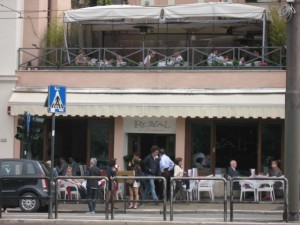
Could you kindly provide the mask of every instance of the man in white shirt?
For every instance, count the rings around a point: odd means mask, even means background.
[[[166,179],[167,183],[167,199],[169,199],[170,195],[170,178],[173,176],[174,172],[174,167],[175,165],[173,161],[165,154],[165,150],[164,149],[160,149],[160,165],[161,175]]]

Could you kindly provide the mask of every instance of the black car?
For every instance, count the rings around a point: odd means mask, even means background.
[[[2,186],[1,192],[2,196],[2,208],[11,208],[20,207],[23,212],[34,212],[38,210],[43,207],[47,206],[49,201],[48,197],[49,195],[49,182],[46,178],[48,175],[45,166],[34,160],[18,159],[0,159],[0,187]],[[35,177],[29,179],[25,177]]]

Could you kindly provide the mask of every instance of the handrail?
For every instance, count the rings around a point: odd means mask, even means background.
[[[228,221],[227,220],[227,181],[225,178],[219,177],[171,177],[170,188],[171,192],[170,199],[170,221],[173,221],[173,217],[174,213],[173,213],[174,195],[174,185],[177,185],[172,181],[181,180],[189,180],[187,181],[194,180],[198,181],[205,180],[210,180],[214,181],[214,180],[218,181],[222,181],[224,184],[224,197],[222,202],[219,202],[215,201],[215,202],[224,204],[224,214],[223,212],[224,218],[224,222]]]
[[[159,47],[148,47],[146,48],[87,48],[81,49],[77,48],[22,48],[18,49],[18,69],[21,70],[45,69],[50,70],[80,70],[84,69],[91,70],[151,70],[155,69],[162,70],[170,69],[177,70],[195,70],[204,69],[209,70],[224,69],[228,70],[279,69],[285,69],[285,55],[282,47],[267,47],[258,49],[265,55],[256,55],[253,51],[259,48],[253,47],[218,47],[218,61],[208,62],[212,48],[210,47],[171,47],[167,48]],[[151,61],[150,66],[145,66],[143,63],[145,57],[151,51],[157,52],[155,58]],[[88,58],[86,63],[78,65],[76,58],[81,50],[83,50]],[[179,62],[174,61],[175,56],[174,53],[175,49],[183,56],[183,61]],[[230,61],[220,61],[226,56],[230,56]],[[246,61],[240,63],[239,61],[242,56],[245,56]]]
[[[167,203],[166,194],[166,180],[164,177],[158,176],[115,176],[110,180],[111,184],[112,185],[115,180],[124,180],[126,183],[126,180],[159,180],[163,182],[163,201],[162,199],[163,205],[163,220],[166,221],[166,201]],[[111,220],[114,220],[114,202],[125,202],[125,203],[129,200],[114,200],[113,196],[112,198],[111,205]],[[139,200],[139,202],[154,202],[154,200]],[[125,212],[126,212],[126,207],[124,208]],[[157,201],[160,202],[160,200]]]
[[[104,179],[108,184],[109,180],[106,176],[59,176],[54,179],[54,184],[55,202],[54,200],[55,208],[55,219],[58,219],[58,202],[66,201],[66,199],[62,200],[58,200],[57,197],[57,190],[58,180],[73,179],[99,179],[97,180]],[[104,201],[106,207],[105,208],[105,219],[107,220],[109,219],[108,214],[108,201],[107,196]],[[108,193],[108,185],[106,185],[106,192],[104,193]],[[77,201],[81,202],[82,201],[87,201],[85,200],[79,199],[75,201]],[[70,201],[69,199],[68,201]]]
[[[283,188],[283,203],[279,201],[273,202],[269,202],[269,204],[277,204],[281,203],[285,206],[284,207],[283,213],[286,214],[288,209],[288,181],[286,178],[282,177],[234,177],[230,179],[230,220],[232,223],[233,219],[233,203],[236,203],[241,204],[245,203],[249,204],[250,203],[254,204],[265,203],[261,201],[250,201],[252,202],[246,201],[235,201],[233,197],[233,184],[241,180],[251,180],[255,181],[260,180],[264,180],[279,181],[283,182],[284,187]],[[288,222],[288,216],[283,216],[285,217],[285,221]]]
[[[48,181],[48,193],[47,197],[38,197],[40,196],[34,197],[28,197],[27,198],[32,199],[38,199],[36,200],[44,199],[48,199],[49,202],[50,200],[50,191],[51,187],[50,183],[50,179],[49,177],[35,176],[1,176],[0,179],[0,218],[2,218],[2,208],[3,198],[9,198],[11,197],[3,196],[2,192],[3,188],[3,180],[17,180],[21,179],[28,180],[36,179],[41,180],[46,180],[47,183]],[[48,219],[52,219],[52,216],[49,210],[48,212]],[[16,196],[10,196],[13,198],[18,198],[18,199],[27,197]]]

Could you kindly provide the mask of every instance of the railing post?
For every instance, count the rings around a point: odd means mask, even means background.
[[[230,222],[234,221],[233,220],[233,181],[234,180],[230,179]]]
[[[114,220],[114,198],[115,196],[113,184],[114,180],[109,180],[110,184],[111,189],[112,188],[110,196],[111,206],[111,220]]]
[[[224,187],[224,222],[228,221],[227,220],[227,181],[224,177],[223,179]]]
[[[0,218],[2,218],[2,191],[0,191]],[[0,190],[3,190],[3,179],[4,178],[0,177]]]
[[[58,203],[57,198],[58,194],[61,196],[61,194],[62,193],[57,193],[57,182],[58,182],[57,178],[54,179],[55,189],[55,200],[54,198],[55,202],[54,201],[55,205],[54,203],[55,207],[55,219],[59,218],[58,217]]]
[[[162,178],[163,182],[163,197],[164,195],[163,200],[163,220],[166,221],[166,208],[167,198],[166,194],[167,184],[166,180],[163,176]]]
[[[173,202],[174,196],[173,196],[174,194],[174,190],[173,192],[174,188],[174,184],[173,186],[174,181],[172,177],[170,183],[170,221],[173,221]],[[176,179],[175,182],[176,183]],[[176,184],[175,185],[176,188]]]

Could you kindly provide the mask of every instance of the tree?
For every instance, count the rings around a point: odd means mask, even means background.
[[[286,39],[287,37],[286,28],[286,24],[284,20],[279,15],[278,11],[279,7],[277,6],[272,6],[270,9],[269,18],[270,16],[271,22],[269,26],[269,34],[268,39],[269,37],[269,43],[273,46],[285,46]]]
[[[271,22],[269,25],[268,30],[268,36],[269,44],[272,46],[280,47],[284,47],[286,44],[287,33],[286,30],[286,23],[284,19],[280,17],[278,12],[279,6],[278,6],[273,5],[270,9],[269,15]],[[275,52],[270,55],[270,59],[275,63],[285,65],[285,58],[283,58],[279,55],[283,52],[276,51],[278,52]],[[282,59],[282,62],[279,61]],[[282,49],[285,50],[285,48]]]

